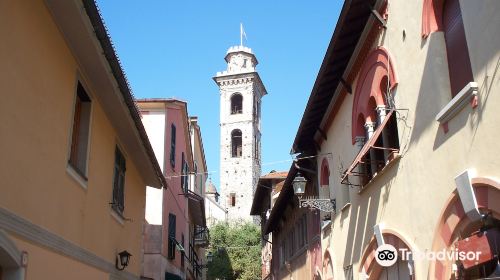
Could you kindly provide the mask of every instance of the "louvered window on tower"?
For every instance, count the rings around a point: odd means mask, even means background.
[[[241,157],[242,155],[242,134],[241,130],[237,129],[236,129],[231,132],[231,149],[232,157]]]

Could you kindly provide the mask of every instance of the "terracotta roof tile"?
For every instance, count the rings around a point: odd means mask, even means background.
[[[281,171],[277,172],[272,172],[263,176],[260,177],[260,179],[285,179],[287,177],[288,171]]]

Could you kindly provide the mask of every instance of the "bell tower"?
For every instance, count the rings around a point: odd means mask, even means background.
[[[228,219],[233,221],[241,219],[247,221],[252,221],[250,210],[253,199],[253,194],[261,172],[261,99],[267,92],[256,70],[258,62],[251,49],[242,45],[229,48],[225,57],[227,64],[227,71],[219,72],[213,78],[220,90],[220,179],[221,203],[228,209]]]

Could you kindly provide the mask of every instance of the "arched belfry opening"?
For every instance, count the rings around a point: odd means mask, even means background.
[[[231,132],[231,156],[234,157],[241,157],[242,155],[242,134],[241,130],[237,129],[236,129]]]
[[[241,94],[237,93],[236,93],[234,94],[233,94],[230,101],[231,105],[231,114],[239,114],[243,113],[243,108],[242,106],[243,102],[243,98]]]

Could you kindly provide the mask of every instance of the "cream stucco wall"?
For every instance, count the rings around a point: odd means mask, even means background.
[[[495,109],[500,103],[500,96],[493,94],[499,90],[499,78],[497,72],[499,58],[500,40],[493,29],[498,27],[500,3],[493,1],[461,1],[474,78],[479,85],[479,106],[474,109],[468,105],[448,123],[450,132],[446,133],[435,119],[438,112],[451,100],[445,44],[442,32],[432,33],[428,39],[422,39],[420,31],[421,25],[422,1],[390,1],[387,28],[376,45],[385,47],[392,56],[399,82],[395,96],[396,107],[403,110],[398,112],[398,126],[402,157],[378,176],[360,194],[357,187],[350,187],[351,206],[334,216],[331,233],[324,235],[323,250],[330,249],[333,259],[335,279],[343,279],[343,267],[354,263],[354,279],[358,278],[360,270],[360,260],[373,235],[373,225],[383,223],[385,228],[398,232],[410,246],[419,251],[430,250],[435,236],[439,216],[447,200],[455,189],[454,177],[466,169],[473,168],[478,177],[500,178],[499,172],[500,160],[494,151],[499,135],[497,128],[500,118]],[[346,95],[327,133],[328,140],[321,145],[321,153],[331,152],[333,156],[330,160],[330,179],[333,197],[349,186],[340,184],[339,168],[348,168],[358,151],[351,141],[351,117],[353,95]],[[416,261],[415,266],[417,279],[426,279],[429,268],[429,261]],[[321,167],[322,156],[317,163]],[[354,81],[353,90],[358,85]]]
[[[134,256],[126,270],[140,276],[141,239],[145,200],[145,183],[138,171],[136,163],[127,155],[129,151],[124,147],[99,102],[93,81],[86,79],[85,70],[81,69],[51,16],[43,1],[1,1],[0,6],[0,35],[6,39],[0,46],[1,73],[0,78],[0,91],[2,95],[0,106],[0,129],[2,136],[0,140],[0,177],[3,181],[0,185],[0,207],[91,253],[114,266],[116,253],[126,249]],[[31,244],[20,238],[16,232],[8,231],[20,250],[27,250],[29,257],[27,279],[66,279],[78,269],[80,279],[108,279],[110,271],[98,271],[87,264],[72,260],[50,251],[45,244]],[[67,171],[76,87],[78,79],[83,85],[92,100],[88,165],[88,181],[84,187]],[[113,216],[111,209],[115,145],[119,145],[127,161],[125,184],[125,208],[124,215],[129,221],[120,221]]]

